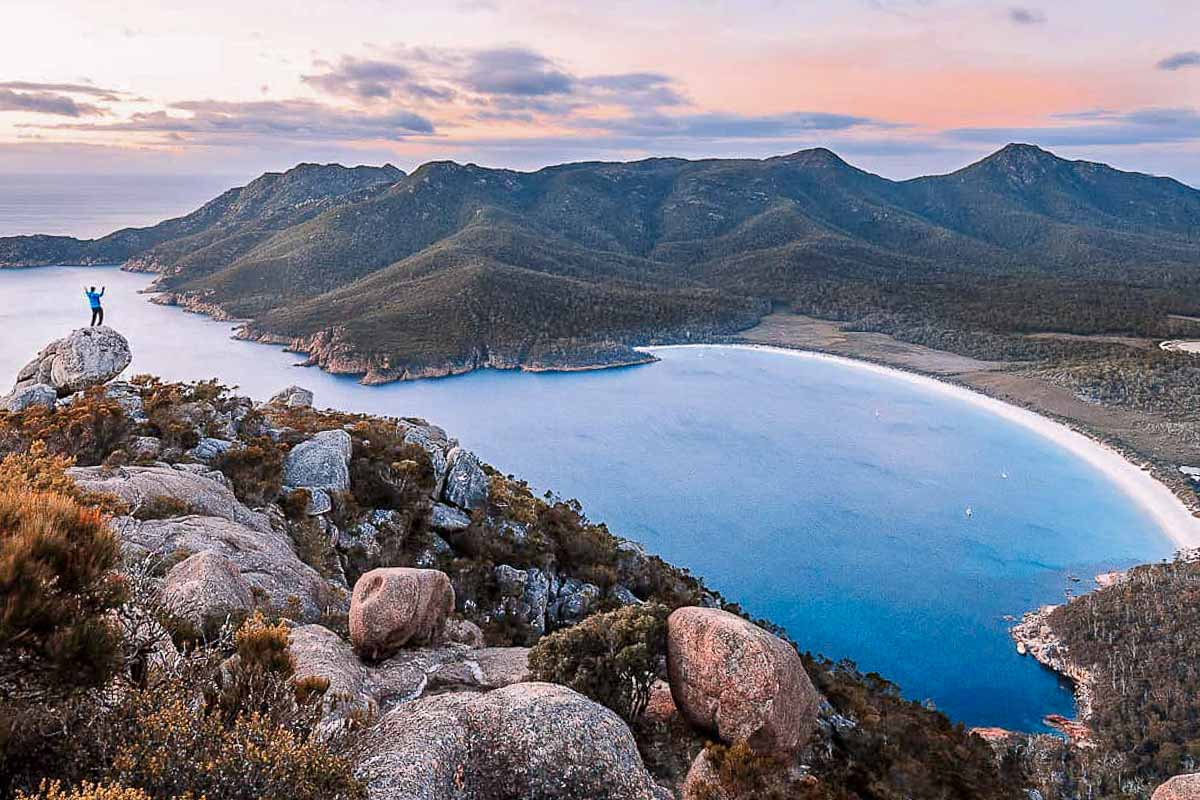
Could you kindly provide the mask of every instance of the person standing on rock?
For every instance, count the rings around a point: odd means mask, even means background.
[[[85,293],[89,301],[92,313],[91,326],[103,325],[104,314],[101,302],[106,287],[102,286],[97,294],[95,286],[89,288],[85,288]]]

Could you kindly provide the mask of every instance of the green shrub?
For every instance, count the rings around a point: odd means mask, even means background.
[[[530,652],[529,663],[533,679],[563,684],[608,707],[629,722],[635,722],[645,709],[653,683],[659,675],[666,650],[666,618],[669,612],[663,605],[651,604],[627,607],[589,617],[579,624],[542,638]]]

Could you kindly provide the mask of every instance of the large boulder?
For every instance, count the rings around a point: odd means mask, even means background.
[[[790,753],[805,743],[816,725],[819,695],[813,686],[794,647],[775,636],[737,616],[718,609],[687,607],[675,610],[668,619],[668,672],[672,695],[679,710],[693,726],[715,733],[727,743],[743,740],[760,752]]]
[[[89,387],[102,384],[116,377],[131,363],[132,355],[128,341],[120,333],[106,326],[78,328],[67,337],[53,342],[41,351],[32,361],[19,371],[14,391],[39,383],[52,385],[59,396],[65,396]]]
[[[349,621],[351,639],[356,650],[362,657],[373,660],[385,658],[406,645],[421,645],[437,642],[442,638],[447,618],[454,609],[455,596],[448,575],[436,570],[405,568],[380,568],[364,573],[356,583],[352,594]]]
[[[140,521],[130,517],[116,517],[111,524],[121,543],[123,552],[131,559],[157,561],[209,551],[228,559],[249,586],[256,599],[273,609],[293,613],[302,621],[315,621],[326,614],[346,613],[347,607],[345,592],[326,581],[312,567],[300,560],[287,533],[272,530],[269,525],[259,529],[216,516],[185,516],[176,518]],[[203,602],[204,596],[194,595]],[[200,614],[208,613],[201,607]]]
[[[230,559],[212,550],[206,550],[191,555],[170,569],[165,578],[162,591],[162,599],[165,606],[177,615],[201,629],[211,622],[220,621],[232,615],[250,612],[254,606],[254,598],[250,585]]]
[[[56,390],[52,385],[41,383],[32,383],[15,390],[11,393],[0,398],[0,410],[6,410],[12,412],[20,412],[31,407],[38,406],[53,410],[56,404],[58,395]]]
[[[420,800],[659,800],[671,794],[657,785],[644,768],[633,737],[625,723],[611,711],[565,687],[543,683],[519,683],[481,695],[460,693],[432,696],[395,708],[366,734],[356,772],[368,785],[368,797]]]
[[[221,518],[261,531],[269,531],[271,527],[266,515],[249,509],[237,499],[221,473],[209,471],[202,467],[195,471],[182,465],[174,467],[162,465],[158,466],[132,466],[119,468],[95,467],[70,468],[67,472],[81,489],[92,492],[115,495],[129,505],[129,513],[134,514],[157,501],[172,501],[190,513]]]
[[[1200,800],[1200,773],[1175,776],[1159,786],[1153,793],[1151,800]]]
[[[348,432],[339,429],[320,432],[308,440],[297,445],[288,453],[283,466],[283,483],[289,487],[345,492],[351,487],[348,465],[352,452],[352,440]]]
[[[364,663],[358,658],[349,642],[321,625],[305,625],[291,629],[289,650],[293,658],[296,678],[316,677],[329,681],[321,727],[323,731],[331,732],[342,727],[353,717],[374,717],[400,704],[411,702],[428,693],[452,691],[487,691],[529,680],[527,648],[471,648],[461,645],[405,650],[376,665]]]
[[[286,388],[275,394],[269,401],[272,404],[290,407],[312,407],[314,399],[314,395],[312,391],[302,387],[293,385]]]
[[[449,504],[465,509],[474,509],[486,506],[489,492],[489,480],[477,457],[471,452],[461,448],[454,448],[447,456],[447,469],[445,482],[442,492],[442,499]]]

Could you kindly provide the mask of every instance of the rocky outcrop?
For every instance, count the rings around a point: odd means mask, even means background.
[[[398,430],[405,443],[421,447],[428,455],[435,474],[438,478],[438,484],[435,488],[435,497],[440,496],[447,466],[447,457],[450,451],[457,447],[457,441],[449,437],[445,430],[424,420],[411,418],[398,421]]]
[[[664,800],[671,794],[655,785],[643,765],[629,727],[612,712],[565,687],[542,683],[521,683],[481,695],[457,693],[425,698],[393,709],[366,736],[356,774],[367,782],[369,797],[420,800]]]
[[[270,531],[271,527],[266,515],[250,510],[237,499],[221,473],[208,471],[196,464],[199,471],[163,465],[149,466],[133,466],[117,468],[95,467],[70,468],[67,472],[81,489],[92,492],[115,495],[129,505],[129,514],[135,514],[156,501],[173,501],[189,513],[221,518],[261,531]]]
[[[526,626],[535,637],[540,636],[547,631],[546,614],[556,584],[549,575],[536,568],[521,570],[502,564],[493,569],[500,598],[488,616],[495,618],[503,617]]]
[[[478,459],[474,454],[461,448],[454,448],[447,456],[447,469],[442,498],[445,502],[463,509],[473,509],[485,507],[488,500],[489,480]]]
[[[813,686],[794,647],[775,636],[737,616],[721,610],[687,606],[672,613],[668,620],[668,671],[672,694],[679,711],[694,727],[713,732],[727,743],[743,740],[760,752],[790,753],[805,743],[816,725],[819,695]]]
[[[430,525],[433,529],[450,533],[459,532],[469,527],[471,523],[471,517],[463,511],[441,503],[434,503],[430,517]]]
[[[1200,773],[1175,776],[1159,786],[1152,795],[1151,800],[1200,800]]]
[[[277,393],[270,399],[269,403],[291,407],[300,407],[307,408],[312,407],[314,399],[314,395],[312,391],[302,387],[293,385],[286,388]]]
[[[137,387],[125,381],[115,381],[106,385],[104,391],[106,397],[115,401],[134,422],[147,422],[142,396]]]
[[[524,648],[477,648],[456,644],[441,647],[405,650],[376,665],[365,664],[358,658],[350,644],[335,633],[320,625],[304,625],[290,631],[290,651],[294,660],[296,678],[318,677],[329,681],[322,727],[327,731],[337,730],[352,716],[374,717],[400,704],[410,702],[429,692],[462,691],[487,691],[529,680],[528,650]]]
[[[1090,718],[1093,708],[1092,676],[1088,670],[1071,660],[1069,649],[1060,639],[1047,620],[1058,606],[1046,605],[1035,611],[1024,614],[1021,622],[1009,631],[1015,642],[1018,653],[1030,656],[1047,668],[1069,679],[1073,684],[1079,717],[1085,723]],[[1090,745],[1090,732],[1085,725],[1075,724],[1068,726],[1059,723],[1054,726],[1069,733],[1077,744]]]
[[[379,568],[366,573],[356,583],[352,595],[349,621],[351,640],[355,649],[362,657],[373,660],[385,658],[408,644],[419,645],[434,643],[442,638],[447,618],[454,609],[454,592],[447,574],[435,570],[403,568]]]
[[[53,386],[43,383],[31,383],[16,389],[11,393],[0,398],[0,410],[6,410],[12,412],[21,412],[28,408],[38,406],[53,410],[56,404],[58,395],[56,390]]]
[[[329,584],[312,568],[298,558],[287,535],[269,527],[255,528],[221,517],[207,516],[182,516],[168,519],[141,521],[128,517],[114,518],[112,525],[127,556],[135,560],[149,559],[153,562],[208,551],[228,559],[249,586],[257,601],[277,611],[294,611],[298,619],[314,622],[326,613],[344,613],[347,608],[345,593]],[[203,617],[217,610],[206,605],[204,594],[193,594],[201,604],[195,612]]]
[[[352,451],[352,439],[345,430],[328,430],[316,434],[312,438],[298,444],[288,453],[283,466],[283,483],[290,487],[342,492],[349,490],[350,480],[348,465]]]
[[[207,464],[217,460],[222,455],[236,446],[235,442],[229,440],[212,437],[203,437],[195,447],[188,451],[187,455],[196,460]]]
[[[128,341],[119,332],[105,326],[75,329],[68,337],[51,343],[18,373],[14,392],[35,384],[48,384],[54,387],[59,396],[65,396],[89,387],[102,384],[114,378],[130,364],[132,356]]]
[[[251,611],[255,605],[251,587],[230,559],[212,550],[206,550],[194,554],[172,567],[165,577],[161,595],[164,605],[175,614],[202,630],[209,621],[220,621],[230,616]]]

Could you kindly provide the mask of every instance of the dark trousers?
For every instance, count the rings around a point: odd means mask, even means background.
[[[102,308],[97,307],[92,309],[92,315],[91,324],[92,326],[103,325],[103,318],[104,314]]]

